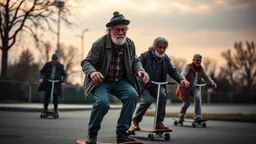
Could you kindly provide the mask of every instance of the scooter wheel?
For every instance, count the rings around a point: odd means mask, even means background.
[[[206,123],[202,123],[202,127],[205,128],[206,127]]]
[[[178,122],[176,121],[174,121],[174,125],[177,126],[178,124]]]
[[[196,123],[192,123],[192,127],[195,128],[196,127]]]

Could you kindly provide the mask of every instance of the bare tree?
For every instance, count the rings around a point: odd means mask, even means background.
[[[44,31],[48,30],[53,31],[51,24],[56,22],[56,13],[55,0],[0,0],[0,32],[1,40],[2,48],[1,46],[2,54],[2,60],[1,79],[8,79],[6,73],[7,75],[8,61],[8,52],[16,42],[18,35],[24,32],[30,34],[34,39],[37,43],[39,40],[37,30]],[[65,17],[61,18],[67,23],[69,23]],[[62,12],[69,12],[66,8]]]
[[[248,43],[250,42],[246,42],[247,47],[248,48],[244,49],[241,42],[237,43],[237,41],[234,45],[234,47],[235,51],[233,55],[231,54],[231,50],[225,51],[227,52],[223,52],[222,55],[227,61],[228,69],[229,76],[233,86],[233,91],[235,88],[235,80],[233,79],[237,79],[237,83],[236,84],[246,88],[247,90],[251,91],[252,89],[252,87],[256,80],[256,52],[254,42]]]
[[[221,56],[227,61],[226,65],[227,63],[227,67],[221,68],[221,72],[223,72],[227,73],[228,76],[232,86],[232,90],[234,91],[236,86],[236,84],[234,80],[234,73],[236,69],[237,71],[238,67],[233,63],[235,63],[233,58],[231,54],[231,50],[229,48],[228,50],[221,53]]]
[[[50,61],[52,52],[53,50],[52,44],[48,41],[46,42],[40,43],[39,47],[38,48],[38,49],[41,54],[41,58],[40,65],[44,64],[49,61]]]
[[[209,75],[214,75],[216,71],[216,62],[212,59],[208,57],[204,58],[203,59],[203,67],[205,72]]]
[[[80,66],[80,62],[79,55],[77,52],[77,48],[73,46],[65,46],[63,43],[60,48],[61,54],[60,60],[62,64],[63,64],[68,76],[68,81],[70,81],[70,75],[72,75],[76,74],[80,72],[80,70],[76,70],[75,67],[78,66],[78,67]]]
[[[252,90],[252,86],[256,79],[255,75],[256,71],[256,51],[255,47],[254,42],[248,43],[250,42],[246,42],[247,48],[245,49],[244,50],[241,42],[238,43],[235,43],[234,47],[235,49],[234,60],[235,58],[236,63],[233,63],[237,66],[235,67],[239,67],[238,72],[240,81],[246,86],[248,91]]]
[[[185,59],[181,58],[178,58],[170,56],[171,62],[176,69],[181,73],[186,64],[187,63]]]

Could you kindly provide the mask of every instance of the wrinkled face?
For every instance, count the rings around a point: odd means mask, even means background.
[[[54,58],[53,57],[52,62],[55,66],[58,62],[58,59]]]
[[[114,26],[113,26],[110,32],[112,41],[117,45],[123,45],[125,43],[126,39],[126,34],[128,29],[127,25],[123,24],[118,25]]]
[[[155,53],[157,56],[158,57],[163,57],[165,55],[166,47],[167,49],[166,43],[162,42],[158,42],[155,48],[154,47]]]
[[[200,58],[194,58],[193,61],[194,65],[199,67],[200,65],[201,67],[201,63],[202,59]]]

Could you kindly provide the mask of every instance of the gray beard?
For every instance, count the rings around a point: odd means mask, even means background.
[[[123,39],[119,39],[115,38],[119,36],[118,35],[115,37],[111,35],[111,38],[113,42],[117,45],[123,45],[126,41],[126,36],[123,37]]]
[[[165,54],[164,52],[161,56],[156,50],[155,52],[156,56],[160,58],[164,57],[165,55]]]

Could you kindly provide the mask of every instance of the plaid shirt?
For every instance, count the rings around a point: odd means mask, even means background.
[[[114,48],[112,56],[110,63],[107,77],[107,81],[112,82],[116,82],[123,78],[125,74],[124,63],[124,51],[126,47],[126,45],[120,46],[116,46],[118,45],[113,44]]]

